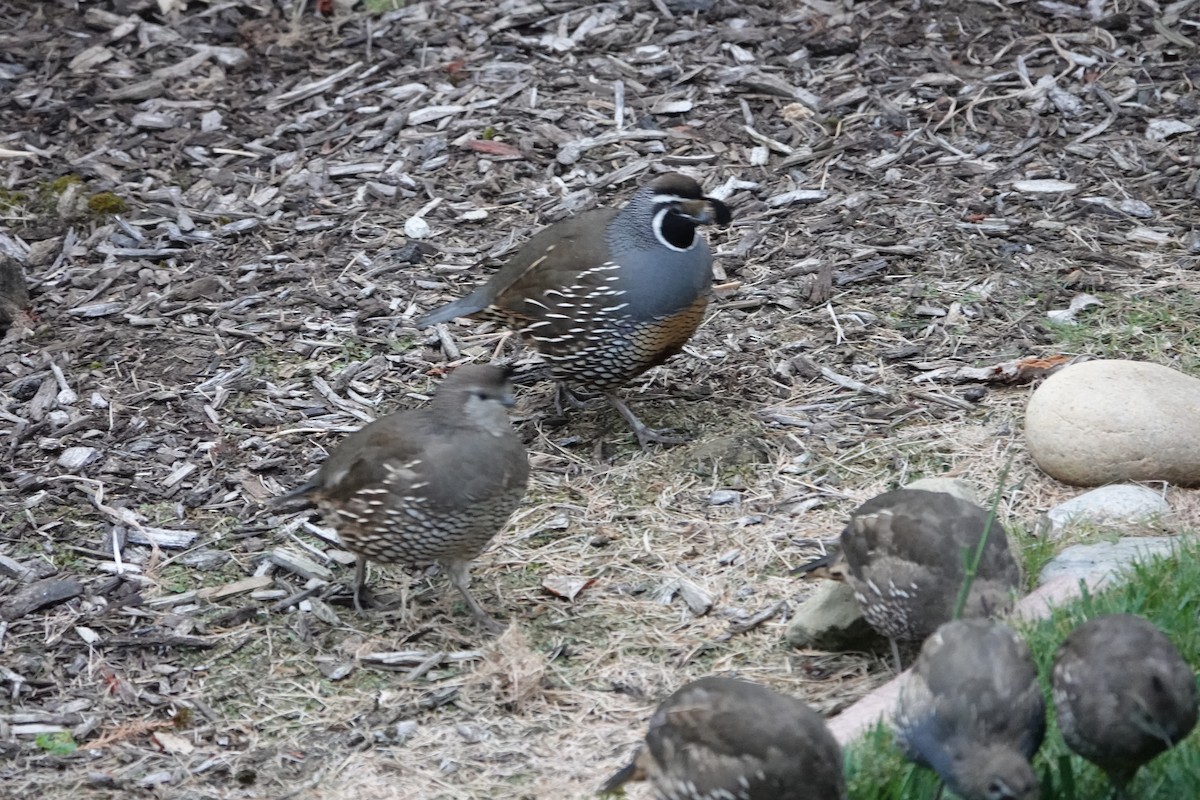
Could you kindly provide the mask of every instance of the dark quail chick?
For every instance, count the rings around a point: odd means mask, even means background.
[[[1194,673],[1168,638],[1148,620],[1134,615],[1118,614],[1094,618],[1075,629],[1061,644],[1056,654],[1052,675],[1053,696],[1062,737],[1073,751],[1103,769],[1119,795],[1123,796],[1139,768],[1186,737],[1197,723],[1197,692]]]
[[[728,678],[710,677],[694,681],[675,692],[662,703],[651,718],[644,744],[631,761],[602,787],[602,793],[612,793],[628,781],[649,781],[658,800],[839,800],[846,797],[840,748],[821,716],[800,701],[753,683]]]
[[[407,564],[440,562],[476,618],[491,632],[503,629],[482,608],[469,591],[469,565],[505,523],[525,493],[529,469],[525,447],[510,424],[506,409],[514,403],[507,370],[496,366],[470,365],[459,367],[442,382],[429,406],[385,415],[350,435],[335,449],[310,482],[291,493],[310,495],[337,529],[346,547],[358,555],[355,583],[355,605],[364,582],[366,559]]]
[[[712,256],[706,241],[695,232],[699,225],[730,222],[730,213],[722,202],[704,196],[697,182],[681,174],[666,174],[641,187],[623,209],[599,208],[557,223],[539,232],[481,287],[461,299],[431,311],[415,322],[420,328],[462,317],[494,318],[515,329],[549,360],[552,377],[572,386],[605,394],[634,430],[643,449],[648,442],[677,443],[676,439],[647,428],[614,392],[636,376],[678,354],[699,326],[707,306],[712,277]]]
[[[906,683],[902,686],[895,721],[896,740],[907,759],[936,771],[946,786],[965,800],[1037,800],[1040,791],[1030,761],[1042,743],[1045,729],[1045,705],[1036,667],[1026,643],[1006,625],[988,620],[957,620],[944,624],[928,638]]]
[[[848,572],[847,577],[870,625],[891,641],[897,672],[902,668],[897,640],[920,641],[950,619],[966,575],[965,559],[974,554],[985,529],[989,514],[985,509],[946,493],[902,488],[872,498],[857,509],[839,537]],[[1020,569],[1011,552],[1004,528],[994,519],[962,614],[964,618],[992,616],[1009,610],[1021,579]]]

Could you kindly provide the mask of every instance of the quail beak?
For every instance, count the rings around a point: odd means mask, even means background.
[[[680,214],[698,225],[710,224],[727,225],[731,220],[731,215],[727,206],[719,200],[705,197],[698,199],[686,200],[679,203],[677,207]]]

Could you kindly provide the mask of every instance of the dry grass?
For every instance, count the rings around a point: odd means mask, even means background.
[[[261,1],[198,7],[160,29],[153,7],[128,20],[138,35],[109,36],[125,18],[18,3],[0,47],[25,72],[0,64],[0,150],[19,150],[0,175],[0,249],[25,263],[37,313],[0,345],[5,467],[0,473],[0,554],[39,574],[79,579],[80,596],[0,626],[0,780],[14,796],[86,799],[119,791],[174,798],[586,798],[628,757],[657,701],[694,677],[735,673],[807,699],[825,714],[841,710],[889,674],[875,655],[791,651],[783,637],[791,608],[811,590],[786,572],[820,551],[859,501],[922,476],[962,476],[986,497],[1013,459],[1001,518],[1032,531],[1039,514],[1079,491],[1050,481],[1029,462],[1020,437],[1028,386],[921,380],[937,368],[982,367],[1025,356],[1128,355],[1187,369],[1196,367],[1195,297],[1193,134],[1148,141],[1147,118],[1187,118],[1194,89],[1142,4],[1117,3],[1133,17],[1128,33],[1044,13],[1036,4],[722,3],[710,14],[662,13],[666,3],[415,2],[392,15],[314,18]],[[735,207],[734,227],[711,233],[722,291],[688,351],[627,390],[645,421],[691,432],[691,444],[642,454],[609,409],[551,415],[549,384],[523,387],[516,415],[535,469],[527,501],[474,570],[476,595],[512,627],[495,641],[481,634],[441,575],[414,576],[407,609],[356,615],[342,589],[354,569],[305,517],[264,507],[314,468],[343,433],[378,413],[419,402],[451,361],[515,356],[514,343],[494,327],[454,325],[450,342],[410,327],[415,314],[467,290],[532,229],[597,202],[620,202],[643,177],[665,168],[690,170]],[[1083,290],[1106,301],[1067,330],[1045,320]],[[1153,207],[1152,220],[1098,210],[1082,198],[1138,199]],[[415,264],[403,223],[421,211],[435,230]],[[131,209],[118,219],[80,210],[99,191],[115,192]],[[313,582],[268,557],[281,549],[331,571]],[[1052,177],[1078,183],[1075,193],[1021,193],[1012,182]],[[371,585],[386,597],[409,585],[402,569],[375,566]],[[1068,114],[1031,86],[1048,74],[1081,107]],[[154,554],[132,537],[165,529],[194,538]],[[1196,493],[1166,490],[1181,523],[1200,525]],[[72,475],[58,465],[66,447],[95,447],[96,459]],[[64,754],[36,741],[38,731],[63,732],[80,747]],[[568,146],[619,129],[629,135],[571,157]],[[824,190],[827,199],[804,207],[777,200],[795,189]],[[246,61],[230,65],[195,43],[242,48]],[[5,561],[0,594],[29,584]],[[199,51],[208,61],[168,73]],[[583,587],[568,600],[547,585]],[[653,110],[686,99],[692,112]],[[153,97],[113,97],[130,86]],[[111,54],[85,70],[71,63]]]

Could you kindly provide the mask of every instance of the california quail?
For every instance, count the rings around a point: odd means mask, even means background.
[[[1102,769],[1121,796],[1139,768],[1183,739],[1197,723],[1197,693],[1194,673],[1171,642],[1158,628],[1144,618],[1124,613],[1094,618],[1075,629],[1058,648],[1052,672],[1052,686],[1059,727],[1069,748]]]
[[[526,449],[508,420],[506,409],[514,403],[507,369],[485,365],[466,365],[458,368],[442,382],[429,406],[383,416],[345,438],[310,481],[290,494],[311,496],[338,530],[346,547],[358,555],[355,582],[355,605],[364,582],[366,559],[409,564],[440,562],[474,615],[489,631],[501,630],[469,592],[469,564],[503,526],[525,493],[529,470]]]
[[[1026,642],[1007,626],[999,622],[975,619],[950,621],[937,629],[924,643],[915,666],[901,690],[894,722],[897,743],[907,759],[936,771],[946,786],[965,800],[1036,800],[1040,791],[1030,761],[1042,743],[1046,726],[1045,705],[1036,667]]]
[[[698,226],[711,223],[727,224],[732,217],[724,203],[704,196],[696,181],[681,174],[664,174],[638,190],[623,209],[595,208],[540,231],[482,286],[463,298],[429,312],[415,322],[420,328],[462,317],[494,318],[515,329],[549,360],[551,376],[570,385],[605,394],[634,430],[643,449],[649,441],[676,444],[679,440],[646,427],[614,392],[620,386],[679,352],[699,326],[706,308],[712,277],[712,256],[705,239],[695,233]]]
[[[890,639],[897,672],[902,668],[897,640],[922,640],[954,616],[956,601],[965,580],[965,558],[974,556],[990,514],[976,505],[946,493],[914,489],[898,489],[878,496],[859,506],[839,536],[850,583],[871,627]],[[962,616],[983,618],[1008,611],[1021,578],[1020,569],[1011,552],[1004,528],[993,519]]]
[[[822,717],[800,701],[756,684],[730,678],[706,677],[686,685],[664,700],[651,718],[644,745],[629,764],[607,781],[600,792],[610,794],[629,781],[649,780],[658,800],[838,800],[846,797],[841,750]]]

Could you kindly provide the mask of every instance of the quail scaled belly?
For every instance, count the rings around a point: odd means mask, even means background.
[[[1045,705],[1036,667],[1026,642],[1004,624],[989,620],[955,620],[941,626],[925,641],[915,666],[902,688],[894,721],[897,745],[909,760],[934,770],[949,789],[965,800],[1037,800],[1040,790],[1030,762],[1043,741],[1046,722]]]
[[[469,565],[509,519],[525,492],[529,470],[526,449],[510,423],[506,409],[514,403],[507,369],[488,365],[460,366],[442,382],[428,406],[383,416],[345,438],[309,482],[291,494],[311,496],[338,531],[345,547],[356,554],[355,601],[357,607],[365,576],[366,560],[413,565],[437,562],[444,566],[451,583],[460,591],[474,617],[487,629],[496,633],[503,628],[486,613],[469,591]]]
[[[630,380],[679,352],[701,323],[708,301],[712,279],[712,254],[704,238],[695,231],[700,224],[729,224],[731,213],[722,202],[704,196],[697,182],[681,174],[664,174],[639,189],[623,209],[597,208],[542,229],[481,287],[461,299],[432,311],[415,321],[420,328],[462,317],[491,318],[514,328],[549,361],[551,376],[567,385],[604,394],[633,429],[643,449],[648,442],[673,443],[681,441],[646,427],[614,392]]]
[[[1058,648],[1052,672],[1052,690],[1060,730],[1069,748],[1104,770],[1119,795],[1123,797],[1139,768],[1186,737],[1197,723],[1197,694],[1195,673],[1172,643],[1155,625],[1138,615],[1116,614],[1094,618],[1075,629]]]
[[[846,576],[870,626],[890,640],[897,671],[901,669],[898,641],[921,641],[950,619],[966,576],[965,557],[973,556],[988,522],[988,510],[947,493],[914,489],[898,489],[878,496],[859,506],[839,536],[846,567]],[[992,616],[1008,612],[1021,580],[1020,568],[1010,550],[1006,532],[998,520],[993,520],[962,616],[967,618]]]
[[[822,717],[802,702],[752,682],[709,676],[686,685],[667,698],[652,715],[644,743],[629,764],[606,782],[600,792],[612,793],[629,781],[649,781],[658,800],[841,800],[846,797],[841,750]]]

